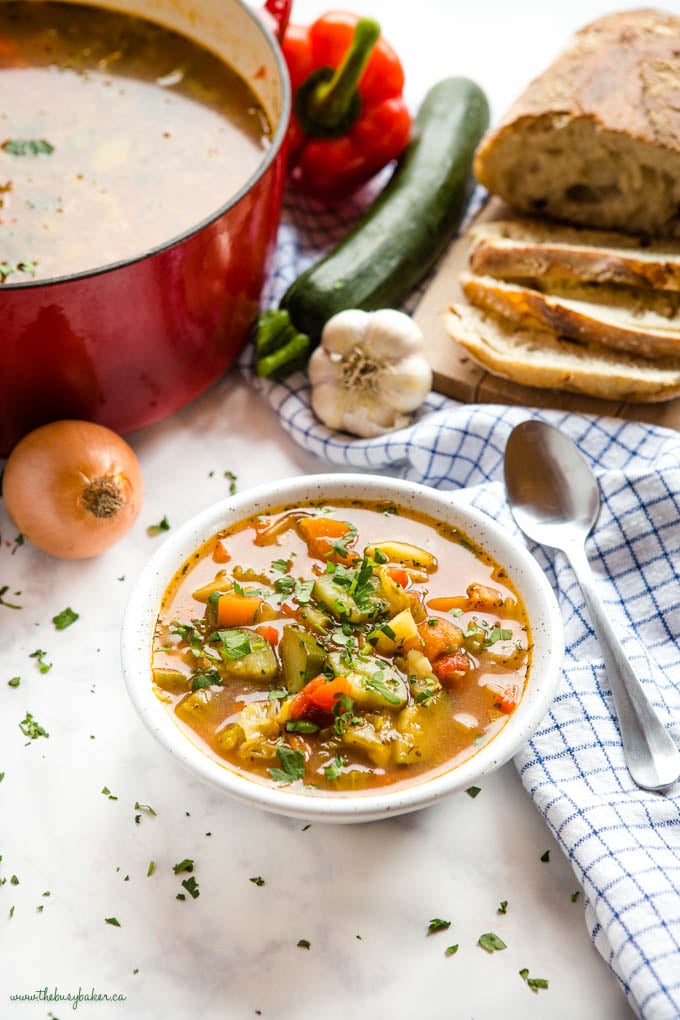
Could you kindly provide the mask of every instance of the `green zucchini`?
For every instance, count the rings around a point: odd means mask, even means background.
[[[474,152],[489,123],[489,107],[483,91],[469,79],[460,77],[441,80],[429,90],[415,118],[411,140],[384,190],[343,240],[296,279],[282,297],[278,310],[266,312],[261,316],[256,335],[256,373],[261,376],[278,377],[304,365],[325,324],[335,313],[350,308],[369,310],[399,306],[433,266],[449,244],[465,213],[474,185],[471,168]]]

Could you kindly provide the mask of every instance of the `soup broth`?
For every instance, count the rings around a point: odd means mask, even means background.
[[[165,594],[156,629],[152,667],[154,690],[176,722],[206,754],[255,780],[309,792],[369,794],[375,788],[418,780],[462,763],[497,734],[521,699],[530,662],[530,633],[525,611],[504,569],[453,526],[390,504],[333,501],[332,505],[313,503],[279,509],[242,522],[208,541],[176,575]]]
[[[255,173],[271,140],[271,127],[253,91],[227,64],[192,41],[155,23],[116,12],[67,3],[0,1],[0,282],[17,283],[72,274],[136,256],[194,227],[225,204]]]

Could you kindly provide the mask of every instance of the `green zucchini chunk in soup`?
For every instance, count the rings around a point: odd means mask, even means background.
[[[16,283],[64,276],[135,257],[186,232],[217,212],[253,176],[270,144],[272,129],[252,89],[224,61],[188,38],[142,18],[85,5],[54,2],[0,1],[0,282]]]
[[[461,764],[497,734],[522,698],[531,658],[531,636],[525,610],[504,568],[452,525],[393,504],[352,501],[285,506],[240,522],[211,539],[178,571],[164,595],[155,632],[152,668],[153,689],[184,733],[211,758],[256,781],[304,793],[367,794],[387,786],[416,782]]]

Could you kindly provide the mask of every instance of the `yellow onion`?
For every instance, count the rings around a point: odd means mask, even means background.
[[[141,511],[143,496],[143,481],[139,462],[133,450],[118,434],[103,426],[86,421],[64,420],[41,426],[21,439],[9,456],[4,471],[2,492],[7,511],[18,530],[32,545],[54,556],[71,559],[87,558],[97,555],[121,539],[128,531]]]

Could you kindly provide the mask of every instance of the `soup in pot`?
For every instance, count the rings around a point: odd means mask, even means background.
[[[364,793],[446,771],[466,760],[499,732],[522,698],[531,658],[531,636],[525,610],[504,568],[454,526],[392,504],[336,501],[284,507],[245,520],[208,541],[179,571],[165,594],[156,628],[152,668],[154,690],[176,722],[207,755],[254,780],[304,792]]]
[[[73,274],[137,256],[195,227],[225,204],[254,175],[271,141],[271,126],[251,87],[222,60],[189,39],[149,21],[113,11],[67,3],[13,0],[0,3],[0,282],[18,283]]]

